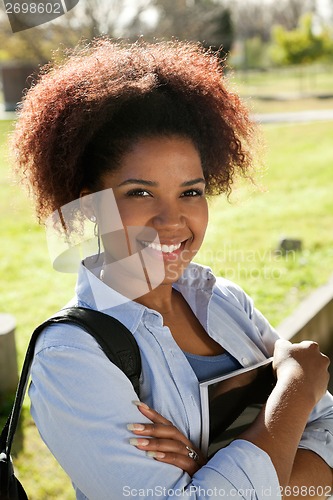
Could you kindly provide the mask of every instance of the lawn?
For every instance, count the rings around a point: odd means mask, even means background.
[[[220,198],[210,200],[211,214],[206,240],[196,260],[211,266],[215,272],[237,282],[251,295],[260,309],[275,326],[290,313],[305,296],[318,286],[326,282],[333,272],[333,199],[332,194],[333,172],[333,153],[331,142],[333,135],[333,122],[309,124],[270,125],[263,128],[266,145],[265,163],[267,168],[256,177],[257,186],[241,181],[237,183],[230,201]],[[14,315],[17,322],[16,339],[20,363],[33,327],[64,304],[72,296],[75,276],[56,273],[50,266],[43,229],[37,223],[33,214],[32,203],[21,189],[11,181],[6,155],[5,138],[12,124],[3,120],[0,124],[0,138],[1,228],[0,291],[3,311]],[[41,442],[29,415],[29,402],[26,400],[23,416],[23,442],[16,444],[18,454],[15,462],[21,479],[33,500],[73,499],[74,495],[69,481]],[[303,251],[283,257],[274,252],[280,240],[284,236],[302,239]]]
[[[333,65],[318,65],[314,64],[309,66],[276,68],[265,71],[252,70],[244,71],[239,70],[228,73],[228,78],[255,113],[310,110],[315,109],[333,109]]]
[[[230,72],[230,76],[238,86],[241,94],[251,96],[281,96],[318,95],[322,96],[327,95],[332,95],[333,83],[333,64],[322,65],[313,64],[309,65],[284,67],[278,68],[272,68],[268,71],[251,70],[245,71],[239,70]]]
[[[62,306],[72,296],[75,277],[54,272],[51,267],[47,251],[44,230],[38,225],[33,213],[32,204],[21,187],[15,184],[9,172],[5,142],[6,135],[13,125],[10,121],[0,121],[0,175],[1,195],[0,199],[1,221],[0,295],[2,299],[2,311],[14,315],[17,324],[16,339],[19,361],[22,362],[30,334],[34,327]],[[19,434],[14,446],[14,452],[18,451],[15,462],[19,476],[32,500],[69,500],[75,498],[70,481],[40,439],[29,413],[29,401],[27,398],[23,411],[22,426],[23,432]]]
[[[266,162],[267,170],[257,177],[257,187],[242,182],[237,186],[229,202],[222,198],[211,201],[211,222],[200,257],[218,273],[237,282],[255,299],[255,303],[274,325],[279,324],[311,290],[324,283],[333,274],[333,199],[331,193],[333,178],[333,153],[331,145],[331,135],[333,131],[333,122],[309,124],[270,125],[263,128],[266,142]],[[283,237],[301,239],[303,248],[301,252],[293,252],[284,257],[274,251]]]

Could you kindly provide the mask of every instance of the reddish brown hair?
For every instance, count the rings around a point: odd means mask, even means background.
[[[252,162],[251,151],[248,145],[253,142],[255,127],[238,96],[227,89],[221,61],[218,56],[204,49],[198,44],[177,41],[156,43],[139,42],[132,44],[116,42],[104,37],[75,50],[59,63],[44,67],[35,86],[29,90],[23,100],[13,139],[18,171],[27,179],[35,196],[38,216],[42,219],[58,208],[79,197],[81,188],[89,186],[95,190],[104,171],[116,168],[122,155],[134,140],[143,136],[176,134],[191,138],[200,151],[208,194],[229,193],[235,172],[246,173]]]

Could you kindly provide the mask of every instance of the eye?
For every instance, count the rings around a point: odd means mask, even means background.
[[[190,189],[186,191],[181,194],[181,197],[199,197],[203,196],[204,192],[202,189],[201,189],[195,188],[197,189]]]
[[[135,188],[137,189],[133,189],[127,192],[126,195],[129,197],[145,197],[150,196],[150,193],[147,191],[141,188]]]

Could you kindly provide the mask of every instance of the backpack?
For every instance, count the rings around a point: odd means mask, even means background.
[[[27,350],[21,373],[13,406],[0,437],[0,500],[28,500],[27,496],[22,485],[15,476],[12,461],[10,456],[12,443],[17,426],[27,386],[37,338],[44,328],[52,324],[63,323],[72,323],[79,326],[95,338],[110,361],[122,370],[132,383],[134,389],[139,397],[139,380],[141,372],[141,360],[139,348],[132,333],[118,320],[101,312],[81,307],[71,307],[60,311],[37,327],[32,334]]]

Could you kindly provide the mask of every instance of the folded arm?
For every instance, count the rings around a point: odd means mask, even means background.
[[[313,408],[326,389],[328,381],[328,375],[327,368],[330,360],[319,352],[318,345],[309,341],[293,345],[283,340],[278,342],[274,360],[278,378],[277,384],[257,420],[240,438],[251,442],[263,450],[270,456],[278,474],[280,484],[279,491],[283,497],[323,498],[331,493],[332,481],[332,470],[320,456],[312,451],[298,448],[303,432]],[[147,426],[136,434],[154,437],[149,444],[150,449],[157,452],[156,459],[176,465],[191,474],[196,468],[194,463],[190,462],[183,466],[185,448],[182,439],[169,421],[162,431],[164,439],[159,439],[158,425],[154,426]],[[163,422],[155,412],[141,407],[141,411],[154,422]],[[316,379],[310,376],[316,366]],[[157,454],[162,451],[162,455]]]
[[[114,499],[126,496],[145,496],[149,498],[187,498],[204,500],[212,497],[212,490],[219,496],[244,498],[240,492],[253,491],[252,498],[266,500],[261,492],[270,486],[275,493],[274,497],[278,498],[278,483],[275,470],[268,455],[249,442],[240,440],[230,445],[229,449],[220,451],[207,463],[198,468],[194,463],[195,471],[184,472],[183,468],[153,458],[144,451],[130,444],[130,440],[136,435],[127,428],[130,423],[152,424],[151,419],[140,413],[133,402],[137,397],[130,382],[124,374],[108,360],[92,337],[73,325],[55,325],[46,340],[42,335],[38,344],[32,368],[32,381],[29,392],[32,403],[32,414],[41,435],[52,452],[72,480],[77,490],[88,498],[110,499],[110,490]],[[183,442],[182,453],[187,464],[193,465]]]

